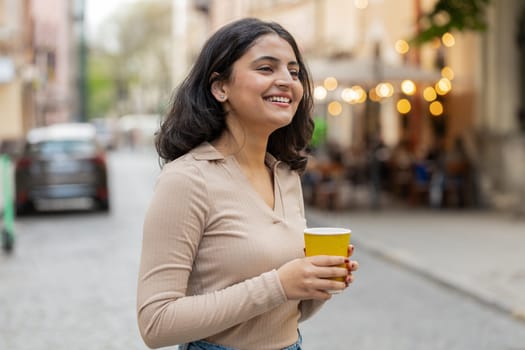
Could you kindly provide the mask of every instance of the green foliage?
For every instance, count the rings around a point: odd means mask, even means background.
[[[433,8],[430,12],[423,15],[419,20],[422,30],[410,41],[417,46],[431,41],[435,38],[440,38],[444,33],[456,30],[460,32],[471,31],[481,32],[487,30],[486,9],[491,0],[438,0]]]
[[[88,109],[90,118],[104,117],[110,114],[121,115],[134,112],[137,105],[130,91],[164,92],[169,93],[171,88],[171,64],[172,60],[171,41],[172,2],[163,0],[149,0],[127,4],[122,7],[99,28],[99,33],[90,43],[88,78],[89,95],[88,100]],[[138,112],[154,112],[159,108],[155,102],[142,105],[143,110]]]
[[[108,56],[97,53],[92,53],[88,59],[88,92],[88,114],[90,118],[102,117],[108,114],[112,108],[115,100],[116,100],[116,88],[111,69],[111,62],[108,58]]]
[[[314,129],[310,145],[315,148],[318,147],[325,142],[326,138],[327,129],[327,125],[326,120],[322,117],[316,116],[312,119],[314,119]]]

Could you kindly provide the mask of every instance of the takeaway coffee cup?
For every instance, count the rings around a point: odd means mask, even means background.
[[[348,246],[350,242],[351,230],[346,228],[326,227],[318,227],[316,228],[308,228],[304,230],[305,252],[306,256],[324,255],[341,256],[348,256]],[[332,279],[344,282],[344,277],[335,277]],[[332,293],[336,293],[340,291],[329,291]],[[341,267],[345,267],[344,263]]]

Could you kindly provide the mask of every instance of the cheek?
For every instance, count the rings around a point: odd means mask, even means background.
[[[251,96],[253,93],[260,94],[267,89],[268,89],[268,85],[267,81],[263,78],[250,76],[245,79],[239,81],[243,83],[236,84],[234,88],[235,92],[241,96]]]
[[[300,103],[303,97],[304,89],[302,85],[301,84],[297,84],[299,85],[294,89],[294,94],[296,97],[297,106]]]

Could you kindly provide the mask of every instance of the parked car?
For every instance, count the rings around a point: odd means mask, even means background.
[[[92,207],[105,211],[109,210],[109,201],[108,180],[105,151],[96,141],[96,131],[93,125],[85,123],[64,123],[33,129],[29,131],[22,156],[16,161],[15,170],[15,202],[17,215],[25,214],[43,208],[42,203],[62,203],[62,209],[69,209],[66,204],[81,199],[91,201]]]

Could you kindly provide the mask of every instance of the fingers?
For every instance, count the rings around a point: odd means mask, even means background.
[[[336,266],[345,264],[349,261],[347,257],[341,256],[319,255],[315,255],[317,256],[312,256],[307,258],[308,261],[314,265],[319,266]]]
[[[320,255],[318,256],[313,256],[307,258],[309,262],[316,266],[334,266],[345,265],[348,271],[355,271],[359,269],[359,264],[357,261],[351,260],[345,257],[335,256]]]
[[[354,245],[351,245],[351,243],[348,247],[348,252],[347,250],[348,256],[348,257],[352,256],[352,255],[354,251]]]
[[[337,256],[320,255],[296,259],[289,262],[280,267],[277,271],[287,297],[294,300],[299,299],[312,299],[325,300],[330,299],[332,295],[329,291],[341,291],[348,287],[354,280],[352,273],[359,268],[359,264],[344,256]],[[349,251],[353,251],[353,246]]]
[[[316,276],[320,278],[329,278],[342,277],[346,277],[349,273],[348,269],[340,267],[318,267],[316,270]]]
[[[313,291],[317,294],[317,292],[322,292],[337,291],[341,291],[345,289],[348,285],[347,279],[348,281],[347,275],[343,276],[335,276],[331,278],[337,277],[337,280],[329,278],[328,277],[324,278],[317,276],[317,278],[311,280],[309,286],[309,290]],[[322,296],[320,294],[317,295]]]

